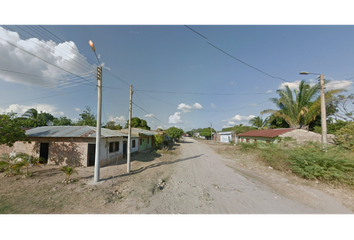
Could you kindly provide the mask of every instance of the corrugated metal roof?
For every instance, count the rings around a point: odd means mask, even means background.
[[[26,131],[26,135],[30,137],[82,137],[95,138],[96,136],[96,127],[88,126],[41,126],[43,127],[39,127],[31,129]],[[128,135],[126,134],[114,131],[109,129],[101,128],[101,137],[123,137]]]
[[[143,129],[135,128],[131,128],[131,132],[133,136],[137,136],[138,138],[139,134],[143,134],[149,136],[155,135],[158,133],[153,131]],[[123,133],[128,133],[128,129],[124,129],[120,130],[116,130]]]
[[[258,130],[254,130],[246,132],[237,135],[239,136],[256,137],[266,137],[273,138],[285,133],[288,132],[295,130],[295,129],[288,128],[286,129],[276,129]]]

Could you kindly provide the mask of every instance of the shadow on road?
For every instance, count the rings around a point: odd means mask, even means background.
[[[124,174],[108,178],[102,179],[100,180],[107,180],[122,177],[130,175],[132,175],[140,173],[148,169],[149,169],[161,166],[163,165],[172,164],[179,162],[185,161],[200,157],[205,154],[202,154],[198,155],[186,158],[174,160],[175,161],[163,162],[156,163],[143,167],[142,167],[136,170],[133,170],[129,173]]]

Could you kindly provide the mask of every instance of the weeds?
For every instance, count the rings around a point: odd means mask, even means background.
[[[354,187],[354,163],[352,151],[348,151],[338,146],[333,146],[329,147],[327,152],[324,151],[320,143],[307,142],[306,145],[298,145],[291,141],[285,141],[285,145],[281,143],[277,144],[264,144],[260,146],[260,144],[250,144],[242,143],[237,145],[241,151],[256,153],[260,159],[268,164],[274,169],[286,172],[291,172],[303,178],[311,180],[318,180],[330,183],[340,183]]]

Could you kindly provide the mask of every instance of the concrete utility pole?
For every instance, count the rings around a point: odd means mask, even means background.
[[[101,118],[102,98],[102,68],[101,66],[97,67],[98,94],[97,113],[96,141],[95,158],[95,165],[94,178],[94,182],[98,182],[100,178],[100,155],[101,135]]]
[[[303,71],[299,73],[303,75],[313,74],[316,75],[320,75],[319,80],[320,89],[321,93],[320,92],[321,111],[321,119],[322,137],[322,143],[323,147],[327,148],[327,131],[326,112],[325,93],[324,79],[324,75],[322,74],[312,73],[304,71]]]
[[[326,115],[326,111],[325,94],[324,77],[324,76],[322,73],[320,76],[320,84],[321,94],[320,98],[321,102],[321,116],[322,140],[322,144],[325,146],[323,147],[327,147],[327,128]]]
[[[133,92],[132,89],[132,85],[130,85],[130,95],[129,112],[129,122],[128,133],[127,154],[127,171],[129,174],[130,170],[130,166],[131,152],[131,128],[132,110],[132,96]]]
[[[98,67],[97,68],[98,93],[97,112],[96,136],[95,161],[94,178],[94,182],[98,182],[100,178],[100,155],[101,135],[101,122],[102,94],[102,68],[98,57],[95,51],[94,43],[90,40],[89,39],[89,44],[93,51],[94,51],[96,58],[98,61],[100,66]]]

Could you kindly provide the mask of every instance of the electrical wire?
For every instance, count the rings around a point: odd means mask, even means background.
[[[174,94],[181,94],[198,95],[216,95],[220,96],[225,95],[225,96],[244,95],[264,95],[275,94],[273,93],[206,93],[188,92],[182,92],[164,91],[146,90],[137,89],[134,91],[145,92],[163,93]]]
[[[144,109],[133,102],[131,103],[133,104],[137,107],[140,108],[140,109],[148,114],[152,114],[148,112]],[[167,125],[167,124],[163,122],[154,116],[152,117],[154,118],[163,124]]]

